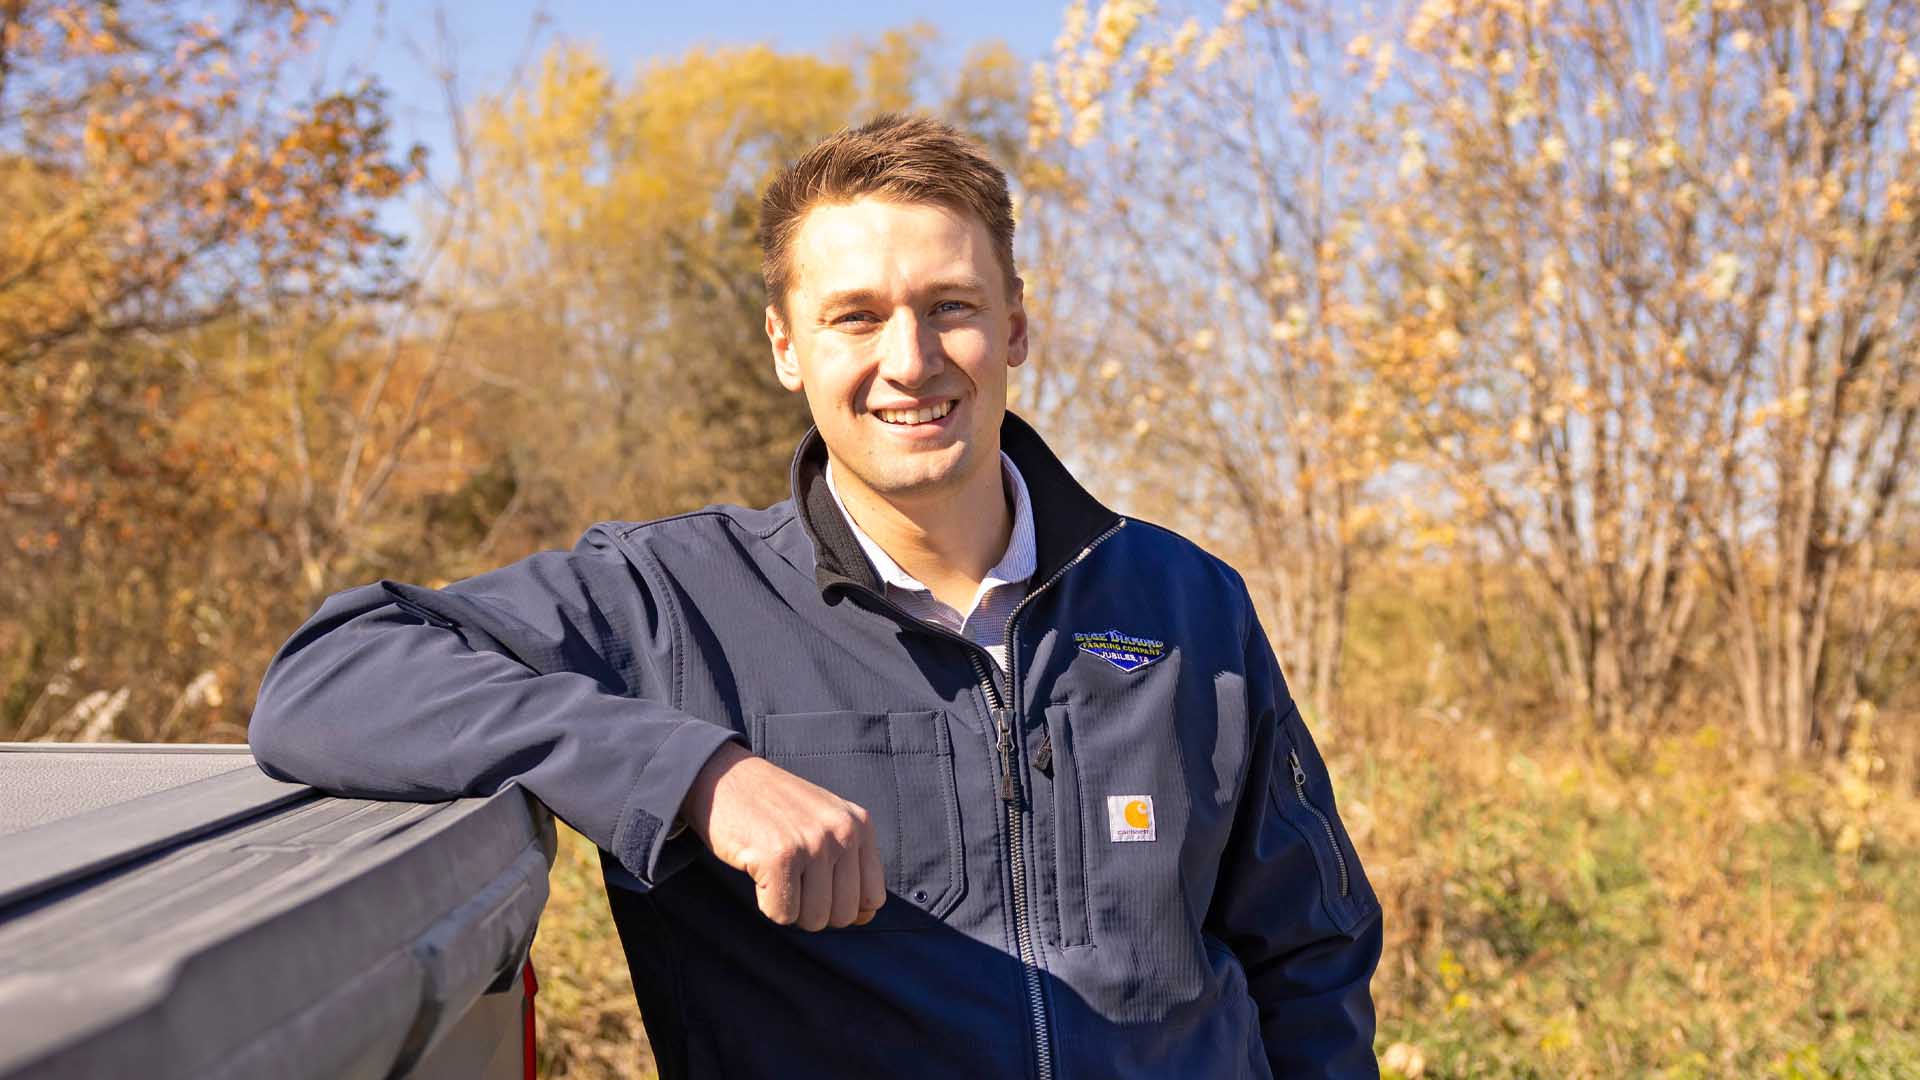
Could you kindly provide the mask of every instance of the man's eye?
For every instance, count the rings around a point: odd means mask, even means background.
[[[948,309],[953,309],[962,312],[972,310],[972,305],[964,301],[952,300],[944,301],[936,305],[936,312]]]
[[[857,320],[872,320],[873,317],[869,314],[864,312],[852,312],[835,317],[832,321],[836,325],[846,323]]]

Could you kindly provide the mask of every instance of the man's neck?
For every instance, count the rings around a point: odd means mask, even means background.
[[[1007,550],[1014,522],[1004,484],[1000,455],[996,451],[957,487],[909,499],[885,497],[863,485],[848,469],[833,468],[834,489],[857,525],[907,573],[930,589],[936,598],[962,612],[969,608],[982,581]]]

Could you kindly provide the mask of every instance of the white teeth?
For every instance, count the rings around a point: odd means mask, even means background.
[[[942,418],[952,411],[954,402],[946,401],[936,406],[907,410],[876,410],[875,415],[885,423],[908,425],[928,422]]]

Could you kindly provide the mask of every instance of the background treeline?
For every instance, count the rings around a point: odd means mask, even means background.
[[[1920,1059],[1920,430],[1920,108],[1920,10],[1902,0],[1425,0],[1359,10],[1323,0],[1241,0],[1206,10],[1118,2],[1067,6],[1052,55],[1030,68],[996,45],[957,55],[922,25],[811,56],[752,46],[695,51],[619,72],[588,48],[556,44],[512,84],[464,101],[446,79],[455,153],[445,162],[392,143],[382,87],[295,85],[327,11],[304,2],[0,2],[0,738],[239,740],[269,655],[328,592],[383,576],[439,584],[575,538],[590,521],[784,497],[786,459],[807,417],[768,375],[754,234],[758,188],[778,164],[821,135],[885,109],[928,109],[977,133],[1015,176],[1035,360],[1015,383],[1015,403],[1116,506],[1194,534],[1246,571],[1293,687],[1331,748],[1347,814],[1389,908],[1381,1051],[1396,1074],[1900,1075]],[[543,942],[550,1073],[625,1074],[640,1039],[578,843],[568,846]]]

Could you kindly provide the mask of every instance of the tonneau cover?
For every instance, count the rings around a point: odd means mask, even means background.
[[[544,901],[554,841],[551,819],[539,805],[511,786],[489,798],[418,804],[339,799],[265,777],[242,748],[0,746],[0,1080],[29,1077],[381,1077],[410,1075],[488,990],[514,990]],[[484,1047],[464,1054],[468,1075],[480,1075],[488,1061]],[[512,1030],[518,1012],[493,1009],[500,1027]]]

